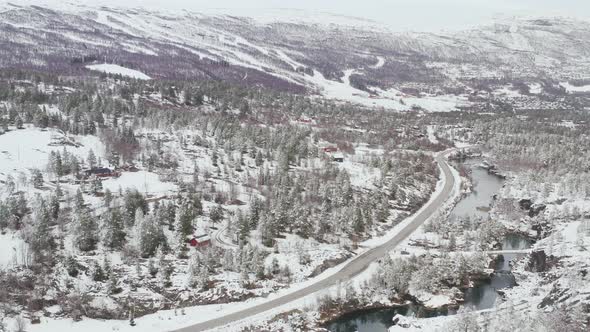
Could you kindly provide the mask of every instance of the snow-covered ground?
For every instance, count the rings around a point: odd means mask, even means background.
[[[23,173],[28,176],[30,168],[37,168],[42,171],[45,171],[51,151],[63,151],[64,149],[71,153],[83,158],[87,157],[89,151],[93,150],[98,156],[104,156],[104,148],[97,136],[66,136],[59,131],[52,129],[45,130],[36,128],[27,128],[20,130],[13,130],[3,135],[0,135],[0,179],[5,180],[9,174],[16,180]],[[67,146],[56,144],[62,140],[64,140],[78,144],[78,146],[67,145]]]
[[[561,86],[566,89],[567,92],[570,93],[575,93],[582,92],[587,93],[585,92],[590,92],[590,85],[575,86],[571,84],[568,82],[561,82],[560,85]]]
[[[434,144],[438,144],[439,142],[436,136],[436,126],[430,125],[431,126],[427,126],[427,132],[429,141]]]
[[[20,265],[24,264],[25,254],[27,249],[26,245],[22,239],[15,234],[10,234],[0,234],[0,268],[8,267],[16,265]]]
[[[511,98],[515,98],[522,97],[522,95],[518,90],[514,89],[512,85],[508,85],[510,86],[505,86],[501,88],[494,90],[493,93],[495,96]]]
[[[437,331],[441,328],[447,323],[454,318],[451,316],[442,316],[438,317],[419,319],[409,319],[410,325],[409,327],[403,327],[399,325],[395,325],[389,328],[387,332],[432,332]]]
[[[335,267],[326,270],[318,276],[294,284],[290,287],[271,294],[266,298],[257,298],[243,302],[218,305],[197,306],[183,309],[186,314],[182,315],[180,310],[168,310],[145,316],[136,319],[137,326],[140,326],[143,331],[155,331],[173,330],[226,315],[251,307],[269,300],[290,294],[333,275],[343,268],[345,264],[341,264]],[[41,317],[42,324],[31,326],[30,332],[53,330],[70,331],[88,330],[88,332],[99,331],[132,331],[138,327],[131,327],[127,321],[119,321],[115,320],[105,321],[90,319],[86,319],[81,322],[74,322],[70,319],[58,319]],[[232,323],[232,327],[223,327],[218,331],[237,331],[243,327],[285,311],[298,308],[317,308],[318,300],[325,294],[335,294],[340,287],[335,286],[311,295],[240,322]],[[387,241],[393,237],[414,218],[410,217],[400,224],[390,230],[381,237],[366,241],[361,244],[357,254],[364,252]],[[372,264],[369,269],[357,276],[351,283],[358,287],[373,274],[377,264]],[[431,200],[442,192],[443,180],[440,180],[432,196]],[[288,257],[289,252],[288,248],[282,248],[283,255],[282,259],[287,260],[294,259],[294,257]],[[283,244],[288,245],[292,242],[286,239]]]
[[[123,76],[137,79],[142,80],[149,80],[152,78],[147,75],[139,71],[123,67],[118,65],[112,64],[97,64],[95,65],[89,65],[85,67],[91,70],[103,72],[109,74],[119,74]]]
[[[379,56],[377,57],[378,61],[375,65],[369,67],[372,69],[378,69],[384,66],[386,62],[385,58],[381,56]]]
[[[344,71],[343,83],[326,79],[320,72],[314,71],[314,77],[305,76],[307,80],[319,89],[320,93],[325,97],[368,107],[379,108],[402,111],[406,111],[410,110],[414,107],[419,107],[428,112],[447,112],[457,110],[458,105],[467,101],[466,96],[444,95],[437,96],[433,95],[426,95],[419,97],[406,95],[395,89],[384,90],[377,88],[372,89],[378,94],[372,95],[367,92],[355,88],[350,85],[349,77],[356,71],[349,68],[349,70]]]
[[[170,331],[233,313],[288,294],[294,292],[337,273],[344,266],[340,265],[324,272],[316,277],[300,283],[296,283],[291,287],[271,294],[266,298],[258,298],[241,302],[217,305],[210,305],[198,306],[175,310],[165,310],[135,319],[137,326],[132,328],[127,320],[108,320],[86,319],[77,323],[68,318],[60,319],[41,317],[41,324],[29,326],[29,332],[53,331],[85,331],[89,332],[116,331],[135,331],[140,326],[142,331],[153,332]],[[233,324],[231,328],[227,327],[219,329],[219,331],[234,331],[257,320],[263,319],[277,313],[296,308],[314,307],[317,303],[317,296],[311,296],[291,303],[287,306],[276,309],[245,321]],[[183,310],[185,314],[181,314]]]
[[[91,135],[81,136],[67,136],[55,129],[41,129],[32,127],[20,130],[13,130],[0,136],[0,180],[4,180],[10,175],[15,181],[18,190],[25,186],[31,190],[29,180],[25,183],[19,180],[23,175],[30,179],[30,170],[35,167],[45,174],[45,180],[53,180],[51,175],[46,172],[50,153],[54,151],[60,151],[66,150],[82,160],[87,159],[88,153],[92,150],[98,158],[105,162],[105,148],[99,138]],[[137,172],[123,172],[120,177],[107,179],[102,182],[104,189],[108,189],[114,193],[120,190],[136,189],[140,192],[150,195],[162,196],[177,191],[177,186],[171,183],[162,181],[156,173],[145,171]],[[63,140],[77,145],[62,145]],[[65,185],[63,189],[67,189],[70,187]],[[5,194],[0,189],[0,195]],[[89,197],[91,204],[93,199]]]
[[[162,182],[157,174],[145,171],[138,171],[140,172],[124,173],[119,178],[111,178],[103,181],[103,189],[108,189],[113,192],[116,192],[120,189],[136,189],[140,192],[150,195],[156,195],[160,196],[174,193],[178,189],[176,185],[168,182]]]

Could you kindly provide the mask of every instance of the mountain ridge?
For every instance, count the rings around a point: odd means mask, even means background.
[[[473,79],[534,80],[544,78],[564,80],[590,77],[590,48],[590,22],[560,18],[540,18],[516,20],[453,33],[401,32],[373,29],[371,24],[354,26],[332,24],[324,25],[290,22],[259,23],[256,19],[225,15],[214,15],[185,11],[156,11],[99,6],[65,5],[54,7],[7,4],[0,14],[0,43],[5,46],[0,66],[14,68],[48,70],[77,75],[87,75],[86,65],[107,62],[142,71],[153,78],[211,79],[264,87],[297,93],[318,94],[332,98],[390,108],[398,108],[400,103],[372,101],[368,98],[382,91],[398,91],[402,83],[430,84],[434,82],[460,86]]]

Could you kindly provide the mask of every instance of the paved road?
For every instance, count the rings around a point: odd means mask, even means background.
[[[214,239],[218,245],[224,247],[233,249],[238,248],[238,246],[232,243],[225,241],[224,237],[224,233],[227,231],[228,225],[226,224],[227,225],[223,226],[216,231],[214,235]]]
[[[198,332],[221,327],[230,323],[238,321],[252,316],[257,315],[299,299],[342,282],[349,280],[363,271],[373,262],[379,259],[392,250],[418,228],[445,203],[450,196],[455,185],[455,181],[450,168],[444,156],[439,156],[436,159],[442,170],[443,174],[444,187],[437,197],[433,200],[415,216],[414,220],[404,228],[390,240],[381,246],[372,249],[356,257],[350,261],[337,273],[316,283],[299,290],[249,308],[214,319],[210,320],[177,330],[177,332]]]

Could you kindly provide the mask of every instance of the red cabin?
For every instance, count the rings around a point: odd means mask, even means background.
[[[211,239],[209,235],[207,234],[199,234],[201,235],[194,234],[194,235],[188,237],[188,242],[191,247],[197,247],[195,248],[201,247],[205,247],[211,245]]]
[[[325,153],[330,153],[339,151],[338,150],[338,148],[333,146],[328,146],[330,147],[324,147],[323,150]]]
[[[98,177],[119,177],[120,175],[121,174],[108,168],[100,167],[96,167],[85,171],[86,178],[87,177],[95,176]]]

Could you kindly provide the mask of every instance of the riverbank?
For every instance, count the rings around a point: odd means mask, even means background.
[[[503,177],[482,168],[477,159],[471,159],[460,165],[467,167],[457,167],[463,170],[460,199],[450,208],[442,211],[407,241],[409,245],[400,250],[402,254],[410,255],[407,259],[418,259],[413,257],[423,257],[427,256],[446,257],[454,255],[448,265],[470,266],[461,264],[465,257],[476,253],[480,250],[502,249],[506,250],[525,249],[531,244],[523,238],[516,245],[511,242],[516,235],[500,228],[498,223],[490,219],[490,213],[497,193],[503,186]],[[412,293],[412,289],[402,299],[406,301],[402,306],[397,299],[390,305],[357,305],[355,310],[349,310],[350,306],[336,314],[332,311],[320,322],[330,330],[338,332],[354,331],[346,328],[352,326],[360,331],[382,331],[392,325],[391,318],[397,314],[419,317],[429,317],[453,314],[462,306],[474,307],[479,310],[492,308],[500,295],[497,290],[515,286],[514,278],[509,271],[510,262],[515,258],[508,255],[492,257],[480,258],[485,266],[481,271],[466,273],[464,279],[453,287],[446,287],[450,281],[444,279],[449,274],[439,270],[435,275],[442,278],[441,287],[435,293],[424,292],[422,297],[418,292]],[[470,239],[471,234],[478,236],[491,228],[488,239]],[[375,329],[364,329],[366,324],[379,326]],[[437,227],[442,225],[447,227],[441,231]],[[377,322],[370,317],[378,317]],[[464,253],[457,256],[452,253]],[[475,227],[469,227],[472,222]]]

